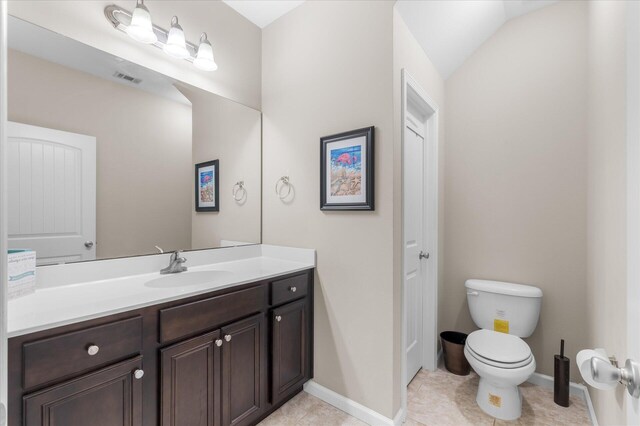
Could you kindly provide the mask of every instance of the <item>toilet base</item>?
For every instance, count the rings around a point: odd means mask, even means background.
[[[522,396],[518,386],[498,386],[481,377],[480,380],[476,400],[481,409],[489,415],[501,420],[516,420],[521,416],[522,400]]]

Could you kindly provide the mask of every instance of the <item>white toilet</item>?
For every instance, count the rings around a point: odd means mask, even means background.
[[[522,398],[518,385],[525,381],[535,372],[536,362],[529,346],[521,338],[530,336],[536,328],[540,312],[542,292],[539,288],[517,284],[472,279],[466,281],[467,299],[472,319],[480,329],[471,333],[467,338],[464,353],[471,366],[480,377],[476,401],[483,411],[496,418],[503,420],[515,420],[521,416]]]

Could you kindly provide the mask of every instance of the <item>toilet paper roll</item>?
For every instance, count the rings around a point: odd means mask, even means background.
[[[590,367],[591,358],[596,357],[609,362],[609,360],[606,354],[603,350],[594,349],[586,349],[579,352],[576,357],[576,362],[583,378],[587,383],[595,388],[603,390],[609,390],[616,387],[618,383],[602,383],[594,381],[591,371],[591,365]]]

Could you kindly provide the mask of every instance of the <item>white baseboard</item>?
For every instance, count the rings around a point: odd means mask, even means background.
[[[393,425],[396,426],[402,426],[402,425],[406,419],[406,414],[402,408],[400,409],[399,409],[396,415],[393,420]]]
[[[403,413],[400,409],[397,414],[391,419],[357,402],[343,396],[319,384],[312,380],[304,383],[304,391],[339,409],[356,418],[372,426],[402,426]]]
[[[593,426],[598,426],[597,420],[591,399],[589,394],[588,389],[585,385],[572,382],[570,382],[570,395],[575,395],[581,397],[584,401],[589,411],[589,415]],[[529,383],[543,387],[553,389],[554,385],[554,381],[553,377],[539,373],[534,373],[528,380]]]

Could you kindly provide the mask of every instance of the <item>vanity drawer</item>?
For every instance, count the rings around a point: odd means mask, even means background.
[[[264,285],[250,288],[186,304],[161,310],[159,314],[160,330],[160,342],[164,343],[184,337],[191,336],[246,316],[259,312],[265,308],[266,296]]]
[[[306,296],[308,289],[308,276],[306,273],[280,280],[273,281],[271,284],[271,305],[278,305],[293,300]]]
[[[23,384],[25,389],[30,388],[116,361],[139,353],[142,345],[142,318],[138,316],[133,318],[118,321],[23,344],[24,369]],[[93,353],[96,348],[97,352]]]

